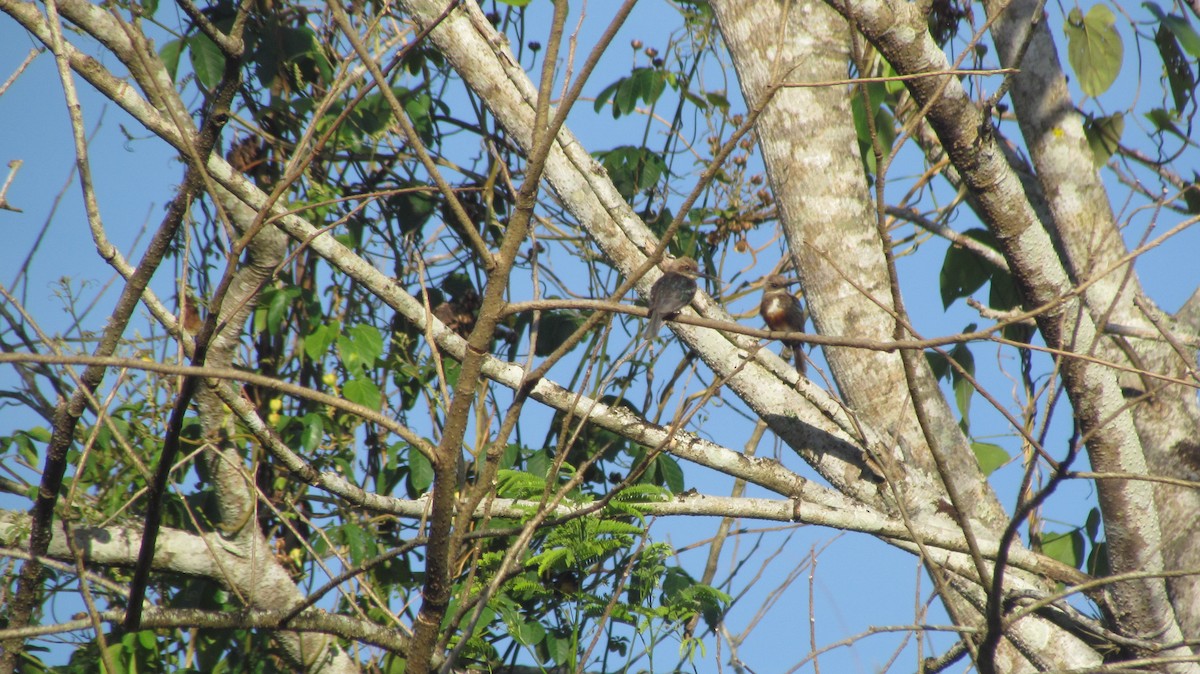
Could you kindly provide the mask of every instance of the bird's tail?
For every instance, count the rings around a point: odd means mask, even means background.
[[[807,358],[804,352],[802,343],[797,342],[787,345],[790,347],[792,363],[799,374],[806,377],[807,363]]]
[[[643,339],[652,340],[657,336],[661,329],[663,322],[662,316],[651,310],[648,321],[643,332]]]

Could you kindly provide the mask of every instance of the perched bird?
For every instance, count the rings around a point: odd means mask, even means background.
[[[764,282],[764,289],[760,307],[760,314],[770,329],[776,331],[800,332],[804,330],[807,317],[806,312],[798,299],[788,292],[788,286],[799,282],[798,279],[789,279],[781,275],[775,274],[767,277]],[[805,375],[806,365],[801,342],[793,340],[783,340],[786,347],[791,351],[797,371]]]
[[[664,263],[665,272],[652,286],[649,303],[649,319],[644,334],[647,339],[655,337],[661,328],[664,319],[675,314],[690,303],[698,288],[696,279],[704,274],[700,273],[697,262],[689,257],[681,257]]]

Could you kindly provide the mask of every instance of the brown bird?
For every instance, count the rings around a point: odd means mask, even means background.
[[[787,291],[788,286],[799,282],[799,279],[789,279],[781,275],[775,274],[767,277],[764,282],[764,289],[760,307],[760,314],[770,329],[776,331],[801,332],[805,327],[807,315],[799,300]],[[790,349],[797,371],[804,375],[806,371],[806,362],[802,349],[803,343],[797,340],[782,340],[786,347],[784,353],[784,358]]]
[[[652,286],[649,303],[649,319],[644,334],[647,339],[655,337],[659,331],[665,318],[672,316],[690,303],[698,288],[696,278],[707,275],[700,273],[697,262],[691,258],[686,256],[664,262],[665,273]]]

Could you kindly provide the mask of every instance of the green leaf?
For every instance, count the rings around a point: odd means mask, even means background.
[[[1156,3],[1146,2],[1142,5],[1150,10],[1163,25],[1170,30],[1185,50],[1194,58],[1200,58],[1200,35],[1191,27],[1187,17],[1174,14],[1166,14]]]
[[[428,490],[432,484],[434,475],[432,464],[424,454],[414,448],[410,448],[408,453],[409,471],[409,483],[414,494],[421,494]]]
[[[301,289],[292,287],[290,288],[269,288],[263,291],[263,295],[266,306],[265,312],[260,311],[256,313],[255,327],[259,331],[266,330],[268,334],[275,335],[279,333],[283,320],[287,316],[292,300],[301,294]]]
[[[1084,541],[1079,529],[1064,533],[1044,533],[1041,538],[1041,547],[1044,554],[1054,559],[1079,569],[1083,559]]]
[[[714,91],[705,93],[705,98],[709,104],[720,110],[727,111],[730,106],[728,99],[724,91]]]
[[[213,89],[219,82],[223,73],[225,60],[218,47],[204,33],[196,33],[188,39],[190,59],[197,79],[202,86],[209,90]]]
[[[991,278],[994,267],[974,252],[959,246],[951,245],[946,251],[939,278],[940,291],[944,309],[948,308],[955,300],[969,296],[980,288]],[[994,247],[994,237],[986,230],[975,228],[962,233],[966,236]]]
[[[1118,112],[1115,114],[1086,121],[1084,127],[1086,137],[1092,152],[1094,165],[1098,167],[1103,166],[1116,151],[1124,129],[1124,113]]]
[[[376,411],[382,408],[382,396],[379,389],[372,380],[359,377],[347,382],[343,388],[343,396],[350,401]]]
[[[631,200],[638,192],[649,189],[656,185],[663,175],[668,173],[667,167],[661,155],[646,148],[631,146],[619,146],[611,150],[596,152],[594,156],[600,161],[617,189],[627,200]]]
[[[1112,85],[1120,71],[1123,55],[1123,43],[1115,27],[1115,16],[1106,5],[1098,4],[1091,7],[1085,16],[1077,7],[1071,10],[1063,28],[1068,38],[1068,53],[1069,61],[1079,80],[1080,87],[1085,95],[1093,97],[1100,95]]]
[[[604,88],[596,97],[594,105],[594,111],[599,112],[607,103],[620,86],[622,80],[618,80]],[[620,115],[613,106],[613,110],[614,118]]]
[[[663,454],[656,459],[657,467],[664,485],[674,493],[683,493],[685,486],[683,472],[677,461],[669,455]]]
[[[544,638],[546,634],[545,630],[540,623],[533,621],[525,621],[520,624],[518,628],[512,635],[521,644],[527,646],[535,645],[541,642]]]
[[[310,334],[304,338],[304,351],[310,360],[319,362],[340,334],[340,324],[335,320],[334,322],[321,324],[315,327]]]
[[[984,475],[988,476],[996,470],[1006,464],[1010,458],[1007,452],[1001,447],[992,443],[978,442],[972,442],[971,446]]]
[[[324,422],[321,415],[314,413],[308,413],[301,418],[303,429],[301,436],[301,448],[310,453],[316,450],[320,444],[324,436]]]
[[[354,342],[363,362],[369,366],[374,364],[383,353],[383,338],[379,330],[373,326],[365,324],[360,324],[349,329],[348,334]]]
[[[1109,576],[1111,573],[1107,552],[1107,543],[1104,541],[1100,541],[1093,546],[1088,557],[1086,571],[1091,575],[1098,577]]]
[[[573,661],[574,654],[573,643],[573,639],[559,637],[553,634],[548,634],[541,644],[546,647],[547,656],[556,664],[561,664]]]
[[[1200,174],[1193,172],[1194,178],[1193,183],[1184,187],[1183,196],[1189,213],[1193,214],[1200,214]]]
[[[975,389],[971,382],[956,369],[951,369],[952,380],[955,393],[956,404],[961,416],[963,430],[969,429],[969,417],[970,405]],[[957,344],[949,353],[950,358],[969,374],[973,377],[975,372],[973,355],[966,344]],[[976,328],[972,323],[964,332],[971,332]]]
[[[543,357],[548,356],[568,339],[584,322],[584,317],[575,311],[562,311],[543,314],[539,323],[538,337],[535,349],[535,355]]]
[[[361,324],[350,328],[337,339],[339,354],[347,370],[353,373],[358,372],[365,368],[373,367],[383,351],[382,335],[375,327],[365,324]]]
[[[943,354],[937,351],[930,350],[925,352],[926,359],[933,374],[936,380],[941,380],[947,378],[950,373],[950,368],[948,360]]]
[[[870,174],[876,172],[874,143],[871,137],[871,126],[866,122],[873,118],[875,131],[885,160],[895,139],[895,126],[893,117],[885,104],[888,98],[888,90],[884,83],[874,82],[867,84],[869,107],[864,107],[863,97],[857,93],[853,96],[852,111],[859,148]],[[866,117],[869,111],[871,118]]]
[[[668,82],[668,77],[664,72],[654,68],[640,67],[633,70],[629,76],[620,79],[604,88],[597,97],[593,108],[598,112],[611,98],[614,118],[636,111],[636,103],[640,100],[652,106],[661,95]]]
[[[1089,540],[1094,544],[1098,542],[1101,520],[1101,514],[1098,508],[1091,508],[1088,514],[1085,525]]]
[[[1181,51],[1173,32],[1164,25],[1161,25],[1155,33],[1155,43],[1162,58],[1176,111],[1181,113],[1187,104],[1193,92],[1196,82],[1188,60]]]
[[[185,45],[184,39],[176,39],[168,42],[159,50],[159,56],[172,80],[176,80],[179,60]]]
[[[1006,311],[1022,307],[1022,299],[1011,274],[1006,270],[996,270],[992,277],[989,292],[988,307],[1002,311]],[[1027,342],[1032,338],[1033,328],[1028,325],[1016,323],[1005,326],[1002,332],[1005,338],[1020,342]]]
[[[51,439],[52,435],[48,428],[41,426],[34,426],[21,432],[26,434],[32,439],[38,442],[46,443]]]
[[[387,206],[394,210],[395,216],[394,220],[399,223],[402,236],[419,230],[437,210],[440,201],[431,194],[421,191],[406,192],[402,191],[386,199]],[[405,183],[403,187],[415,186],[415,183],[411,184]]]
[[[1155,127],[1158,132],[1167,132],[1186,142],[1190,142],[1189,138],[1176,126],[1177,116],[1168,111],[1161,108],[1155,108],[1144,115]]]

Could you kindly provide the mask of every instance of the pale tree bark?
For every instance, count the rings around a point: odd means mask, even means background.
[[[785,83],[808,84],[844,80],[850,67],[850,35],[846,21],[820,2],[776,3],[742,3],[719,0],[713,3],[745,97],[752,105],[767,105],[756,130],[787,237],[817,329],[824,334],[859,334],[885,339],[893,334],[895,322],[888,270],[858,147],[851,109],[856,90],[843,85],[773,88]],[[922,357],[915,387],[918,401],[929,413],[933,448],[920,427],[899,354],[843,348],[824,349],[837,384],[850,405],[867,424],[896,434],[902,454],[896,457],[906,468],[902,489],[913,519],[938,519],[935,506],[947,499],[940,480],[951,480],[978,534],[999,535],[1009,520],[983,478],[973,454]],[[1024,644],[1060,642],[1060,651],[1041,654],[1042,662],[1063,668],[1096,663],[1097,655],[1079,641],[1054,626],[1027,622],[1013,632]],[[942,595],[959,624],[978,625],[983,621],[969,602],[951,590]],[[1014,648],[1003,650],[1004,671],[1022,671],[1030,667]],[[941,452],[950,469],[940,476],[932,452]]]
[[[1061,245],[1075,282],[1094,282],[1085,294],[1089,312],[1097,319],[1154,332],[1158,322],[1168,330],[1175,328],[1167,316],[1155,321],[1146,314],[1158,311],[1145,296],[1098,172],[1079,168],[1091,166],[1092,154],[1084,133],[1083,119],[1070,95],[1060,59],[1039,2],[1032,0],[984,3],[989,14],[996,17],[991,29],[1003,66],[1021,69],[1012,79],[1011,93],[1014,111],[1052,216],[1045,224]],[[1200,476],[1200,408],[1193,388],[1140,377],[1134,372],[1120,374],[1121,387],[1127,399],[1142,397],[1133,409],[1133,419],[1150,473],[1196,481]],[[1154,487],[1158,515],[1164,533],[1163,556],[1167,569],[1200,568],[1200,533],[1193,524],[1200,507],[1200,491],[1157,482]],[[1180,353],[1169,342],[1113,336],[1097,343],[1097,354],[1111,361],[1185,381],[1194,378],[1195,349]],[[1200,576],[1186,575],[1167,580],[1175,611],[1185,634],[1200,634]]]
[[[1028,306],[1046,308],[1036,319],[1048,345],[1068,352],[1092,354],[1100,337],[1088,308],[1072,294],[1072,284],[1035,212],[1024,196],[1019,182],[981,116],[959,83],[950,77],[907,80],[906,85],[918,103],[927,107],[929,120],[969,189],[976,193],[982,218],[995,234]],[[1145,456],[1113,372],[1103,365],[1067,356],[1059,360],[1064,381],[1093,466],[1098,471],[1144,475],[1148,472]],[[1153,490],[1145,480],[1097,480],[1097,489],[1108,535],[1109,556],[1114,572],[1163,573],[1162,530],[1155,506]],[[926,32],[924,16],[913,6],[888,2],[864,2],[842,10],[901,75],[945,70],[948,61]],[[1156,655],[1186,657],[1192,652],[1182,644],[1183,634],[1161,577],[1116,582],[1110,587],[1111,601],[1108,607],[1123,631],[1158,643]],[[1170,671],[1197,671],[1194,663],[1180,662],[1164,665]]]

